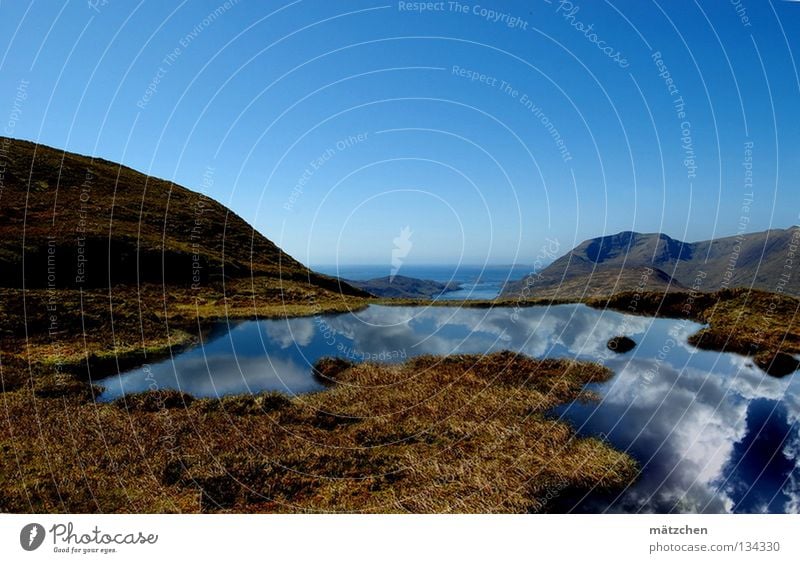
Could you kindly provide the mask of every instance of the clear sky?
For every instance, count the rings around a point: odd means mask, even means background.
[[[386,264],[400,253],[406,264],[534,262],[544,245],[557,241],[562,253],[584,239],[625,230],[665,233],[689,241],[797,224],[800,211],[800,83],[798,79],[800,2],[776,1],[504,1],[411,3],[358,0],[135,2],[109,0],[32,3],[5,0],[0,5],[0,108],[5,134],[108,159],[203,192],[225,204],[298,259],[308,264]]]

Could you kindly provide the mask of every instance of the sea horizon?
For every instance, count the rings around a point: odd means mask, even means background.
[[[377,264],[375,265],[359,265],[317,266],[313,269],[321,273],[347,280],[363,281],[390,276],[400,276],[441,283],[456,283],[461,285],[461,289],[444,293],[438,298],[448,300],[464,300],[493,299],[500,295],[506,283],[521,280],[532,273],[533,265],[471,265],[465,264],[413,265],[402,265],[395,269],[389,264]]]

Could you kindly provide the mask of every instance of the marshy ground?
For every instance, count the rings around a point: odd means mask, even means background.
[[[636,461],[596,438],[578,438],[567,424],[549,418],[546,413],[555,406],[584,396],[584,384],[609,378],[612,372],[599,366],[563,360],[538,361],[508,352],[485,356],[421,357],[400,365],[338,364],[325,375],[336,382],[327,391],[293,398],[272,394],[197,400],[174,391],[151,392],[99,405],[86,393],[42,398],[25,386],[1,395],[4,424],[0,425],[0,509],[17,512],[209,512],[220,511],[271,512],[319,511],[374,512],[511,512],[548,511],[564,495],[596,489],[619,489],[637,475]]]
[[[22,512],[303,511],[518,512],[558,510],[560,500],[580,491],[622,488],[637,476],[636,461],[596,438],[577,438],[570,426],[546,416],[553,407],[577,399],[593,400],[583,389],[585,383],[609,379],[613,373],[597,365],[563,360],[539,361],[507,352],[488,356],[422,357],[397,366],[328,362],[320,368],[335,383],[326,391],[290,399],[276,394],[196,400],[187,395],[162,390],[130,397],[112,404],[97,403],[91,381],[121,367],[159,359],[173,347],[189,346],[218,319],[310,315],[359,309],[377,300],[341,295],[314,286],[255,278],[199,291],[148,285],[92,291],[60,290],[57,296],[57,332],[48,332],[50,294],[44,289],[26,291],[23,305],[21,290],[2,289],[2,423],[0,429],[0,510]],[[796,325],[797,299],[736,289],[726,293],[693,295],[677,294],[636,296],[640,314],[693,318],[709,325],[690,339],[697,345],[751,355],[757,363],[779,352],[797,353],[799,340]],[[622,294],[591,305],[627,308],[632,295]],[[515,306],[507,302],[470,303],[475,307]]]

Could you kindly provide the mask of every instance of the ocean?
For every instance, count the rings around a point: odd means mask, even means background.
[[[435,281],[440,283],[455,282],[462,284],[461,290],[446,293],[439,298],[443,300],[474,300],[493,299],[498,296],[506,282],[520,280],[533,271],[532,266],[516,265],[465,265],[410,265],[400,267],[395,274],[419,279]],[[324,265],[312,267],[314,270],[324,274],[359,281],[389,276],[392,268],[387,265]]]

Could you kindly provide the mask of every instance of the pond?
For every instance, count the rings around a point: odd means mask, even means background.
[[[776,378],[766,375],[743,356],[694,349],[686,339],[702,326],[688,321],[633,316],[576,305],[560,305],[548,307],[512,308],[402,307],[371,306],[357,313],[276,320],[248,321],[218,327],[203,343],[171,358],[96,382],[105,387],[102,401],[154,387],[179,389],[201,398],[272,390],[294,395],[323,389],[311,374],[311,364],[326,356],[394,362],[423,354],[484,353],[508,349],[536,357],[560,357],[599,361],[617,374],[606,383],[591,386],[601,397],[600,402],[567,404],[552,414],[570,421],[581,435],[598,436],[635,457],[643,468],[640,478],[626,490],[613,495],[590,494],[583,498],[561,499],[565,510],[597,512],[800,512],[800,442],[797,423],[800,406],[797,377]],[[607,350],[607,340],[622,334],[638,342],[633,351],[618,355]]]

